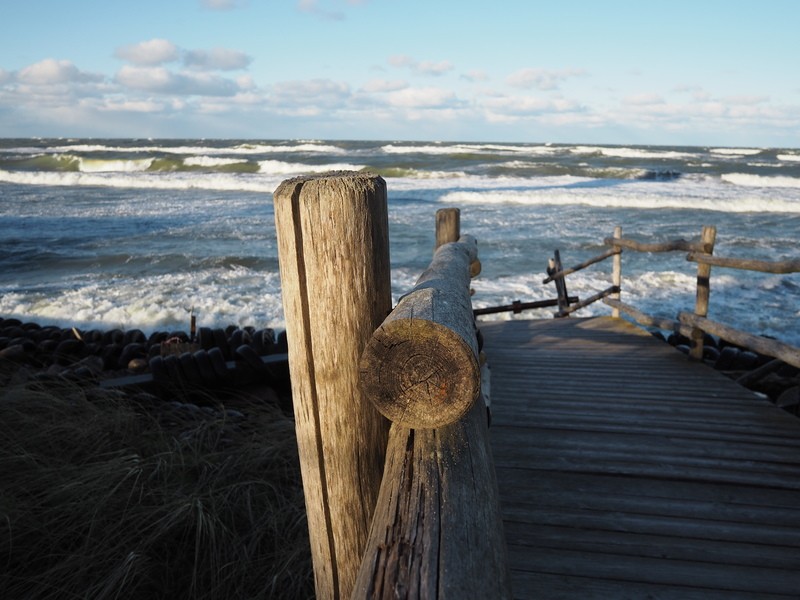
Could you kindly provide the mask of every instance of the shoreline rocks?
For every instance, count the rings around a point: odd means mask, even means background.
[[[151,373],[158,383],[168,383],[164,377],[156,377],[156,371],[166,363],[168,378],[184,386],[190,382],[208,387],[214,382],[208,377],[203,377],[206,354],[210,355],[212,367],[221,358],[223,362],[235,361],[259,366],[259,357],[287,352],[285,331],[276,336],[272,329],[230,326],[225,329],[200,328],[196,337],[182,331],[157,331],[148,336],[139,329],[83,330],[27,323],[13,318],[0,320],[0,384],[5,384],[13,376],[18,381],[34,378],[65,377],[73,379],[95,381]],[[282,385],[288,384],[288,369],[250,369]],[[252,383],[252,376],[245,379]]]

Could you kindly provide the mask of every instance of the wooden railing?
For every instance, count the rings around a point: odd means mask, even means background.
[[[458,210],[437,213],[437,245],[431,265],[392,311],[389,285],[388,222],[385,181],[378,176],[360,173],[335,173],[287,180],[273,193],[296,429],[306,503],[317,598],[510,598],[505,543],[481,383],[478,341],[470,297],[469,278],[480,270],[475,239],[459,233]]]
[[[470,297],[470,274],[477,274],[477,243],[471,236],[458,236],[458,228],[452,228],[448,236],[437,226],[437,248],[429,268],[421,275],[413,290],[403,297],[369,342],[361,359],[362,391],[391,422],[385,470],[368,542],[352,598],[510,598],[505,545],[494,467],[488,438],[487,415],[481,388],[478,341]]]
[[[717,228],[704,225],[699,240],[691,241],[680,239],[670,241],[646,243],[622,237],[620,227],[615,228],[613,237],[605,238],[604,245],[611,247],[608,251],[575,266],[565,269],[548,269],[548,276],[542,283],[555,282],[559,296],[566,287],[565,279],[569,275],[610,258],[614,260],[611,286],[578,303],[572,304],[567,301],[567,306],[559,310],[556,316],[564,316],[600,300],[612,308],[612,315],[618,317],[622,311],[640,325],[679,333],[689,338],[692,343],[689,355],[698,360],[703,358],[703,336],[708,333],[745,348],[800,368],[800,349],[773,339],[747,333],[707,318],[710,292],[711,267],[734,268],[778,274],[800,273],[800,260],[769,261],[713,256]],[[687,261],[697,263],[697,282],[695,312],[679,312],[676,319],[661,318],[650,315],[621,300],[622,273],[621,268],[621,256],[624,251],[656,253],[665,252],[687,252]]]

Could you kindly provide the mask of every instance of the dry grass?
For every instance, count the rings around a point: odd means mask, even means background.
[[[167,599],[305,598],[314,596],[303,498],[292,422],[277,407],[261,406],[250,427],[231,436],[231,426],[223,415],[166,426],[126,395],[64,383],[57,386],[27,383],[0,389],[0,597],[18,599]]]

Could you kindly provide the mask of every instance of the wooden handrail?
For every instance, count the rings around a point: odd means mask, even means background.
[[[667,331],[673,331],[689,337],[693,328],[682,324],[678,321],[673,319],[669,319],[652,316],[637,309],[631,305],[609,297],[605,297],[602,301],[609,306],[627,314],[632,317],[634,321],[645,327],[652,327]]]
[[[588,260],[574,266],[554,273],[543,280],[541,284],[546,284],[551,282],[558,278],[563,277],[576,272],[621,253],[623,251],[619,248],[613,248],[601,254]]]
[[[718,336],[737,345],[749,348],[758,353],[778,358],[789,364],[800,368],[800,349],[776,340],[750,334],[694,314],[681,311],[678,316],[680,322]]]
[[[606,297],[619,292],[619,287],[611,286],[575,304],[559,310],[558,316],[564,316],[576,311]]]
[[[617,238],[609,237],[604,239],[604,244],[608,246],[614,246],[638,252],[650,252],[655,253],[676,251],[699,252],[705,252],[706,249],[703,243],[698,241],[693,242],[681,239],[664,242],[645,243],[626,238]]]
[[[694,252],[687,254],[686,260],[703,264],[727,268],[731,268],[777,274],[787,274],[800,272],[800,259],[796,259],[780,261],[770,261],[734,258],[716,256]]]
[[[469,293],[469,266],[477,257],[477,242],[470,236],[464,236],[458,241],[439,246],[429,267],[420,277],[412,291],[401,298],[398,304],[369,340],[360,360],[361,389],[381,413],[392,421],[411,428],[434,428],[452,423],[464,415],[478,396],[480,385],[476,332]]]
[[[566,309],[562,307],[556,316],[563,316],[586,306],[600,299],[613,309],[613,316],[618,317],[620,312],[624,312],[640,325],[678,332],[692,339],[690,357],[699,360],[703,358],[703,338],[705,333],[710,333],[732,342],[760,353],[779,358],[796,366],[800,350],[792,346],[739,331],[706,318],[710,293],[710,275],[712,266],[731,268],[778,274],[800,273],[800,260],[767,261],[713,256],[716,233],[716,227],[704,226],[700,241],[688,241],[682,238],[665,242],[645,243],[621,237],[621,229],[616,227],[614,237],[604,238],[604,244],[611,246],[611,250],[568,269],[552,272],[548,270],[548,276],[542,283],[562,280],[565,276],[612,256],[615,260],[612,287],[602,291]],[[678,320],[658,318],[644,313],[619,299],[618,294],[621,284],[619,258],[623,249],[644,252],[688,251],[686,260],[697,263],[697,294],[694,313],[681,312]]]
[[[401,598],[511,598],[505,543],[495,472],[489,442],[485,403],[482,396],[475,324],[469,294],[470,266],[478,259],[475,238],[463,235],[458,242],[445,242],[436,249],[433,260],[410,293],[404,296],[367,343],[360,364],[361,390],[383,414],[392,420],[382,483],[352,599]]]

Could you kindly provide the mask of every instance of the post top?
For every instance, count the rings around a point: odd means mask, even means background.
[[[376,173],[361,171],[334,170],[320,173],[313,173],[299,176],[284,180],[275,190],[272,195],[277,196],[286,194],[303,187],[307,183],[325,184],[326,183],[345,183],[357,186],[368,186],[377,184],[385,187],[385,182],[381,176]]]

